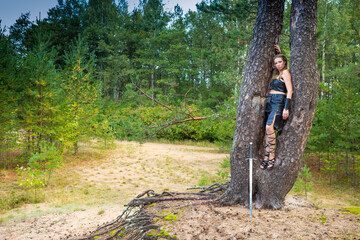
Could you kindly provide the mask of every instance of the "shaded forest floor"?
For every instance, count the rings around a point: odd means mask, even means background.
[[[66,164],[54,174],[50,186],[39,193],[38,197],[43,202],[36,204],[27,204],[11,210],[3,211],[0,217],[0,236],[4,239],[62,239],[75,238],[94,230],[103,223],[114,219],[122,213],[124,205],[144,190],[151,189],[156,192],[169,191],[185,192],[187,187],[197,184],[205,179],[210,182],[218,178],[217,173],[223,160],[228,154],[218,152],[217,148],[205,146],[194,146],[154,143],[116,142],[113,148],[105,153],[88,146],[83,146],[82,151],[77,157],[69,156]],[[180,239],[343,239],[360,239],[360,215],[347,212],[345,207],[351,207],[359,201],[359,193],[325,187],[315,186],[315,190],[311,192],[306,202],[302,195],[298,196],[293,192],[286,198],[286,206],[280,211],[264,210],[254,210],[252,219],[247,208],[239,206],[233,207],[222,207],[209,205],[178,208],[184,203],[175,202],[157,203],[147,210],[161,214],[176,214],[176,219],[163,222],[163,231]],[[20,191],[14,184],[16,177],[12,171],[0,171],[1,190],[1,194],[9,194],[11,190]]]

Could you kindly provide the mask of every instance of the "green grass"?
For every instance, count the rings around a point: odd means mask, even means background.
[[[346,208],[345,209],[345,210],[351,213],[357,214],[360,215],[360,207],[348,207]]]
[[[345,206],[359,206],[360,202],[360,186],[354,186],[348,181],[344,181],[340,176],[334,177],[334,181],[332,185],[329,184],[329,175],[322,170],[319,170],[318,162],[318,158],[315,154],[307,152],[304,155],[304,159],[307,166],[309,166],[312,177],[309,179],[311,184],[312,190],[309,194],[308,200],[313,203],[317,206],[321,208],[322,207],[339,208]],[[293,188],[290,192],[290,194],[295,195],[299,195],[304,196],[303,192],[298,189],[295,184]]]
[[[178,220],[176,215],[172,214],[168,214],[170,215],[166,215],[164,218],[165,221],[177,221]]]
[[[334,186],[330,186],[324,178],[318,178],[320,177],[316,175],[310,178],[310,182],[312,187],[312,191],[308,193],[308,200],[316,205],[321,208],[323,207],[338,208],[341,206],[358,206],[359,201],[360,197],[360,190],[353,187],[349,187],[348,185],[344,184],[345,185],[338,184]],[[294,195],[298,195],[305,196],[302,189],[300,192],[296,183],[293,188],[289,194]]]
[[[360,202],[359,201],[355,201],[351,200],[349,202],[351,206],[360,206]]]
[[[198,186],[208,186],[216,182],[218,182],[219,178],[217,176],[209,174],[210,173],[204,172],[201,175],[200,179],[198,181]]]
[[[98,213],[98,215],[101,215],[105,213],[105,211],[104,210],[100,210]]]

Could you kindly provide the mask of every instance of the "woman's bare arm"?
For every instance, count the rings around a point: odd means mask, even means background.
[[[287,92],[287,98],[291,99],[292,98],[293,90],[291,79],[291,75],[289,70],[287,68],[285,71],[284,69],[282,76],[284,80],[286,86]]]

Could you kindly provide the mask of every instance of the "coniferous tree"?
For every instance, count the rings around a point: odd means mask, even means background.
[[[309,142],[309,148],[319,155],[319,168],[323,167],[329,174],[331,170],[331,178],[346,176],[354,184],[358,174],[352,170],[356,168],[357,162],[353,154],[359,150],[352,144],[359,138],[359,132],[354,130],[360,126],[356,116],[358,112],[356,107],[359,101],[359,95],[355,92],[359,90],[358,81],[358,71],[357,62],[359,61],[358,36],[359,32],[358,11],[355,10],[360,7],[353,1],[334,1],[324,0],[319,2],[321,8],[319,8],[319,27],[318,31],[319,39],[319,45],[318,64],[321,74],[319,105],[315,116],[314,125]]]
[[[17,58],[12,48],[11,43],[7,36],[4,34],[4,30],[0,28],[0,166],[8,167],[9,163],[8,159],[9,157],[9,153],[17,147],[17,143],[18,137],[17,131],[19,126],[17,122],[17,102],[19,95],[17,91],[16,78]]]
[[[42,32],[38,32],[36,36],[36,41],[31,50],[26,52],[26,57],[22,59],[19,78],[19,86],[21,83],[21,97],[19,101],[20,108],[19,112],[21,120],[21,125],[24,130],[26,137],[26,148],[28,154],[41,151],[40,146],[43,142],[54,142],[56,139],[56,125],[58,113],[57,109],[58,105],[57,98],[57,91],[59,87],[59,80],[57,72],[55,68],[54,61],[56,53],[50,45],[47,37]]]
[[[64,117],[66,124],[64,131],[64,140],[68,147],[71,143],[74,148],[74,153],[77,154],[79,146],[78,144],[80,140],[84,140],[86,136],[89,137],[94,119],[98,111],[96,107],[96,103],[100,94],[100,85],[93,76],[94,66],[94,55],[89,53],[88,48],[80,38],[70,47],[70,51],[65,54],[65,67],[63,77],[62,87],[64,91],[63,93],[65,97],[63,106]]]
[[[161,74],[160,69],[159,62],[162,58],[163,47],[160,42],[159,36],[166,30],[166,27],[170,19],[168,13],[164,9],[164,5],[161,0],[143,0],[140,2],[141,18],[139,24],[140,29],[142,34],[142,38],[138,48],[137,48],[136,52],[138,56],[135,61],[137,62],[138,66],[138,70],[141,75],[140,78],[143,79],[143,84],[147,82],[148,86],[151,90],[151,96],[154,97],[158,87],[157,82],[161,82]]]
[[[34,25],[30,20],[30,14],[29,12],[25,14],[21,14],[21,15],[11,27],[10,25],[10,31],[9,38],[14,48],[18,54],[24,54],[25,52],[30,50],[33,44],[33,29]]]
[[[51,38],[51,42],[58,52],[57,64],[64,65],[63,58],[65,52],[69,50],[70,43],[76,40],[79,35],[83,33],[85,8],[85,0],[58,0],[58,5],[50,9],[49,9],[47,18],[40,22],[44,31],[47,31]]]
[[[161,78],[158,82],[162,89],[162,93],[159,97],[168,102],[175,103],[183,100],[184,94],[192,88],[192,83],[189,84],[190,62],[190,55],[191,53],[188,47],[189,39],[188,35],[186,32],[186,24],[182,9],[177,5],[174,9],[174,13],[171,15],[172,23],[170,27],[162,32],[158,38],[161,46],[162,46],[162,56],[158,63],[159,65],[159,70],[161,74]]]
[[[96,70],[94,73],[98,79],[100,79],[103,84],[104,82],[104,71],[107,67],[107,63],[106,60],[109,55],[109,50],[104,46],[108,46],[111,38],[113,38],[115,29],[119,23],[118,20],[118,10],[114,0],[90,0],[86,7],[86,12],[84,16],[84,31],[83,36],[84,40],[89,47],[90,52],[94,52],[95,56]]]
[[[116,9],[117,17],[114,19],[113,26],[108,33],[107,41],[99,41],[99,48],[104,54],[102,61],[105,67],[102,74],[103,84],[103,92],[106,98],[114,99],[116,101],[120,100],[125,90],[125,85],[130,82],[131,65],[129,60],[128,47],[128,42],[130,37],[129,24],[130,18],[128,11],[127,3],[124,1],[120,1]]]

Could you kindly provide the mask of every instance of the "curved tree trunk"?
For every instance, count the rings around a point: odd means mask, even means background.
[[[317,103],[318,93],[319,76],[317,66],[317,42],[316,38],[317,20],[317,0],[293,0],[292,4],[291,15],[290,44],[291,49],[290,66],[294,91],[292,108],[290,117],[282,132],[277,139],[277,144],[276,155],[278,159],[275,165],[274,171],[257,171],[256,175],[258,191],[256,195],[256,207],[261,208],[280,208],[283,204],[285,196],[292,188],[296,180],[300,167],[308,136],[310,132]]]
[[[259,154],[263,149],[262,139],[263,137],[262,124],[267,96],[272,73],[274,50],[274,45],[278,43],[283,23],[284,0],[260,0],[258,3],[258,12],[257,17],[253,31],[253,36],[246,64],[244,77],[241,86],[237,114],[236,127],[230,157],[231,176],[230,188],[226,195],[222,200],[222,204],[233,204],[237,203],[248,204],[248,163],[246,159],[249,153],[249,143],[253,141],[254,153],[254,157],[260,159]]]
[[[247,62],[246,71],[240,94],[236,127],[231,155],[231,179],[230,188],[223,200],[224,205],[238,203],[248,205],[248,162],[249,142],[253,142],[256,161],[254,165],[254,178],[253,182],[254,196],[257,208],[269,208],[278,209],[282,207],[286,195],[294,185],[300,168],[302,157],[311,128],[317,102],[318,86],[319,78],[316,59],[317,53],[316,28],[317,18],[316,20],[317,0],[293,0],[292,9],[290,38],[291,50],[290,66],[294,91],[292,106],[290,110],[290,116],[285,125],[284,129],[277,139],[276,152],[277,160],[273,170],[261,170],[259,166],[263,157],[263,141],[264,131],[261,127],[263,118],[264,107],[270,81],[273,51],[273,46],[280,31],[283,7],[283,1],[259,1],[259,11],[257,20],[254,29],[254,35]],[[268,6],[273,5],[282,13],[273,13],[266,19],[266,13],[260,13],[262,5]],[[272,26],[266,28],[267,20]],[[259,37],[259,30],[263,31]],[[263,32],[268,32],[264,37]],[[271,11],[273,9],[264,7]]]

